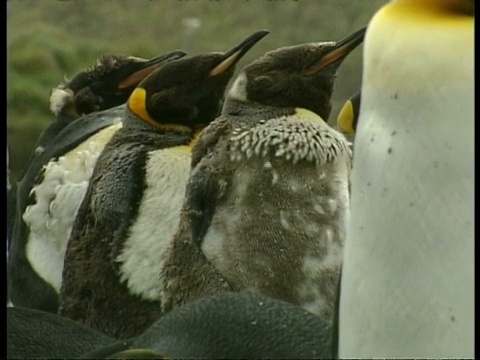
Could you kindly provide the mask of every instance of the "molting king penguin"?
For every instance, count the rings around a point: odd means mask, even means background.
[[[41,135],[44,140],[39,146],[48,144],[58,132],[75,119],[81,116],[115,107],[125,103],[136,86],[148,75],[163,64],[166,60],[185,55],[183,52],[179,51],[174,54],[160,55],[148,60],[132,56],[114,55],[107,55],[99,57],[95,65],[74,75],[67,83],[61,84],[52,90],[50,98],[50,110],[57,116],[56,121]],[[51,136],[45,137],[46,133],[50,133]],[[43,151],[37,148],[36,153]]]
[[[192,152],[192,170],[186,193],[186,202],[179,231],[165,267],[166,278],[163,305],[167,309],[189,301],[205,288],[203,279],[209,277],[207,265],[199,266],[196,262],[211,264],[234,291],[253,291],[303,307],[327,321],[331,321],[336,281],[341,264],[349,200],[348,187],[351,159],[349,144],[344,136],[327,125],[337,69],[348,54],[362,42],[365,29],[360,29],[339,42],[321,42],[285,47],[267,53],[243,69],[227,94],[221,116],[203,131]]]
[[[117,338],[126,338],[137,334],[153,323],[162,314],[159,300],[162,296],[161,267],[165,250],[169,245],[177,228],[190,168],[191,148],[200,131],[218,115],[225,89],[234,72],[236,64],[249,49],[269,32],[257,31],[226,53],[210,53],[178,60],[165,65],[144,79],[133,92],[128,100],[122,128],[115,133],[98,159],[88,188],[75,220],[65,255],[59,313]]]
[[[114,358],[143,359],[147,358],[190,359],[194,358],[227,359],[331,359],[330,349],[331,327],[329,323],[305,310],[286,302],[273,299],[260,294],[245,292],[228,292],[196,300],[174,309],[166,314],[139,336],[98,348],[83,355],[79,358]]]
[[[59,85],[51,91],[50,102],[50,109],[56,117],[55,121],[48,125],[39,138],[29,159],[20,176],[23,182],[28,184],[27,189],[21,189],[28,195],[33,185],[32,173],[35,178],[44,164],[40,159],[51,160],[42,155],[48,145],[52,146],[53,141],[62,130],[76,119],[82,116],[114,107],[124,104],[135,87],[140,81],[165,61],[165,55],[160,55],[148,60],[132,56],[116,55],[105,55],[98,58],[95,65],[77,73],[68,81]],[[93,126],[85,126],[85,120],[82,124],[82,131],[75,131],[76,139],[68,138],[70,147],[76,146],[75,140],[80,141],[88,132],[97,131],[108,125],[108,121],[97,121]],[[9,195],[9,213],[10,225],[15,221],[16,185]],[[110,124],[114,116],[109,116]]]
[[[14,305],[56,312],[58,308],[58,293],[60,289],[64,255],[74,218],[84,194],[96,160],[110,138],[122,125],[120,119],[124,111],[124,103],[135,86],[144,77],[163,64],[181,57],[186,53],[179,51],[174,51],[148,60],[131,57],[113,56],[101,57],[93,68],[79,72],[68,83],[53,90],[51,98],[51,106],[57,118],[41,135],[26,167],[18,187],[11,190],[9,194],[9,215],[16,220],[8,224],[13,229],[8,264],[9,297]]]
[[[342,273],[339,315],[339,358],[474,358],[474,64],[474,0],[397,0],[386,4],[371,18],[365,38],[361,106],[354,147],[354,156],[351,186],[351,219],[347,232]]]

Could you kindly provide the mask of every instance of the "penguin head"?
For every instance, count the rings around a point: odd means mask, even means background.
[[[270,32],[263,30],[254,33],[225,53],[211,53],[185,58],[166,65],[154,72],[142,81],[132,93],[128,101],[128,106],[131,112],[150,125],[157,128],[165,128],[173,125],[182,127],[193,128],[205,126],[218,115],[225,89],[235,70],[235,66],[245,53],[250,49],[261,39]]]
[[[79,116],[107,109],[125,103],[133,90],[144,78],[156,69],[164,64],[187,55],[182,51],[177,50],[146,60],[138,57],[118,55],[105,55],[98,58],[95,65],[74,75],[68,82],[59,86],[52,91],[50,98],[50,109],[57,116],[62,110],[75,118]]]
[[[350,135],[354,135],[356,129],[360,111],[361,93],[359,92],[349,98],[342,107],[337,117],[337,128],[343,133]]]
[[[335,76],[338,68],[347,55],[363,41],[365,28],[361,28],[342,40],[335,42],[321,42],[301,44],[292,46],[284,47],[268,52],[244,68],[229,92],[228,97],[242,101],[250,101],[276,107],[301,107],[314,112],[327,121],[331,108],[330,100],[333,90]]]

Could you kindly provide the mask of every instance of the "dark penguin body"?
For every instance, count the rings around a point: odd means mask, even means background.
[[[66,252],[60,300],[60,313],[73,319],[118,338],[130,337],[143,331],[161,316],[161,267],[164,253],[176,231],[190,168],[191,146],[199,131],[216,117],[225,88],[233,74],[236,62],[258,41],[268,32],[262,31],[254,34],[226,53],[212,53],[179,60],[166,65],[142,81],[129,98],[121,129],[116,132],[98,159],[88,188],[76,218]]]
[[[7,308],[7,359],[62,359],[60,358],[70,359],[81,355],[94,349],[102,347],[115,342],[116,340],[99,332],[77,323],[67,318],[54,314],[33,309],[18,307]]]
[[[192,243],[200,249],[207,261],[220,273],[233,290],[258,292],[300,306],[331,322],[336,283],[341,264],[349,201],[348,186],[351,156],[349,144],[343,136],[326,124],[330,112],[335,73],[341,62],[363,39],[364,28],[338,43],[312,43],[283,48],[268,53],[247,66],[236,79],[226,97],[221,116],[203,131],[192,152],[192,170],[186,193],[186,202],[182,217],[182,225],[165,268],[170,277],[164,283],[169,296],[162,298],[166,309],[192,299],[188,291],[206,275],[199,272],[192,274],[193,262],[186,254],[195,254]]]
[[[29,307],[54,312],[58,309],[58,297],[64,253],[74,215],[82,198],[96,158],[110,137],[121,125],[120,119],[124,111],[123,104],[139,81],[164,63],[185,55],[182,51],[175,51],[147,60],[132,57],[114,56],[106,56],[99,59],[94,67],[78,73],[69,82],[54,89],[50,98],[52,110],[57,118],[41,135],[23,173],[21,182],[8,193],[9,228],[13,228],[8,265],[9,279],[9,296],[14,305]],[[62,199],[67,201],[66,207]]]
[[[197,300],[173,310],[158,321],[138,337],[117,344],[117,349],[112,345],[84,355],[81,358],[121,358],[164,358],[177,359],[184,358],[235,359],[259,359],[289,358],[294,359],[331,359],[330,339],[331,329],[329,324],[305,310],[285,302],[273,299],[260,294],[228,292]]]

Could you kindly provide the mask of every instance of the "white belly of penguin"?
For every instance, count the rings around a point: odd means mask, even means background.
[[[171,243],[178,226],[181,209],[185,193],[185,189],[190,170],[191,152],[185,145],[171,148],[150,152],[146,168],[146,187],[139,208],[137,217],[129,230],[129,234],[124,243],[122,253],[115,259],[120,263],[121,281],[126,282],[131,293],[148,300],[157,300],[161,297],[160,270],[164,261],[164,254]]]
[[[282,166],[276,168],[266,158],[239,163],[228,198],[217,207],[211,224],[202,244],[202,249],[206,256],[237,290],[257,291],[298,304],[307,310],[329,320],[331,315],[335,282],[321,283],[328,272],[337,275],[341,266],[346,223],[348,216],[348,180],[349,166],[347,161],[330,166],[328,175],[323,169],[312,164],[308,167],[295,172],[295,166],[288,169]],[[321,188],[328,180],[332,190],[327,196]]]
[[[341,288],[339,358],[474,358],[475,336],[475,255],[475,196],[474,43],[473,18],[464,17],[465,23],[447,24],[448,17],[425,16],[417,18],[406,15],[383,12],[376,15],[370,24],[365,44],[361,112],[356,136],[354,164],[352,178],[352,220],[348,229]],[[412,53],[408,61],[397,61],[400,53]],[[442,47],[431,46],[433,39],[441,39]],[[395,32],[395,42],[389,36]]]
[[[54,161],[50,161],[45,167],[44,177],[41,183],[33,187],[32,191],[35,195],[36,203],[27,207],[23,215],[23,219],[30,231],[26,247],[26,256],[35,272],[45,281],[51,285],[58,294],[61,284],[64,257],[67,244],[76,214],[84,196],[97,159],[106,144],[116,131],[122,127],[123,123],[119,122],[100,131],[74,149]]]

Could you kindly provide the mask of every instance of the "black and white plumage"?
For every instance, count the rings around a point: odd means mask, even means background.
[[[75,220],[66,253],[60,299],[60,313],[73,319],[118,338],[130,337],[142,331],[156,320],[161,314],[160,300],[162,296],[161,281],[161,267],[164,252],[177,228],[179,214],[190,169],[191,145],[202,128],[215,118],[226,86],[233,75],[236,63],[254,44],[266,35],[266,31],[258,31],[226,53],[211,53],[178,60],[162,67],[141,82],[129,98],[123,119],[123,127],[115,133],[98,159],[88,188]]]
[[[103,148],[110,138],[122,125],[120,119],[124,111],[124,103],[133,89],[143,77],[165,63],[185,55],[182,51],[175,51],[147,60],[138,58],[121,56],[105,56],[98,59],[95,66],[80,72],[65,84],[60,85],[51,92],[50,104],[56,118],[41,135],[33,152],[21,176],[21,181],[8,194],[9,228],[12,228],[9,264],[9,296],[14,305],[30,307],[55,312],[58,307],[57,295],[60,287],[64,253],[74,217],[84,194],[96,160]]]
[[[165,267],[165,292],[169,295],[162,298],[164,308],[171,308],[192,299],[191,287],[200,288],[199,284],[209,275],[197,270],[198,262],[212,264],[233,290],[257,292],[298,305],[318,315],[327,321],[331,320],[336,280],[341,265],[349,199],[348,188],[351,154],[346,138],[326,124],[331,109],[330,100],[333,90],[335,73],[341,62],[363,40],[364,28],[341,41],[304,44],[282,48],[267,53],[243,69],[227,94],[221,116],[205,129],[193,149],[191,174],[186,193],[186,200],[179,232]]]
[[[376,13],[369,23],[365,39],[360,114],[355,136],[353,169],[351,184],[351,220],[347,233],[342,274],[339,316],[339,358],[474,358],[475,351],[475,245],[474,218],[475,176],[474,106],[474,0],[398,0],[389,2]]]

